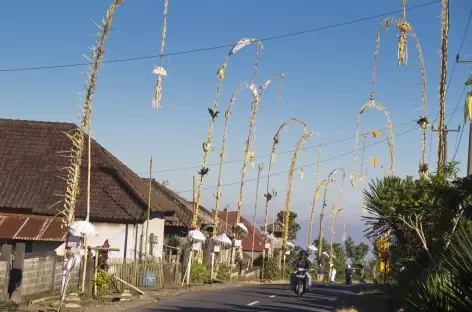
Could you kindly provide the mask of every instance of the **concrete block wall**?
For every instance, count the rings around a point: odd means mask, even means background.
[[[24,262],[22,284],[22,295],[30,295],[54,290],[53,289],[53,278],[55,262],[55,255],[51,256],[41,257],[36,257],[25,259]]]
[[[63,265],[63,261],[57,261],[55,265],[56,266],[54,278],[54,290],[58,290],[61,288],[62,278]],[[79,280],[79,278],[80,264],[75,266],[71,273],[69,280],[69,287],[71,287],[76,286]]]
[[[3,298],[5,293],[7,292],[7,289],[3,289],[3,286],[1,286],[6,284],[7,265],[7,261],[0,261],[0,298]]]

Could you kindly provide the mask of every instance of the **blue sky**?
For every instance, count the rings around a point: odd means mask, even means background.
[[[102,65],[93,106],[93,137],[136,172],[147,175],[149,156],[154,156],[154,171],[199,165],[203,153],[201,147],[206,137],[208,125],[207,107],[211,107],[217,83],[216,70],[228,52],[227,48],[164,58],[168,75],[165,79],[162,110],[153,110],[151,103],[156,76],[151,73],[158,58]],[[372,90],[371,77],[376,29],[382,18],[375,19],[292,37],[265,42],[259,68],[259,84],[273,73],[285,73],[286,79],[280,121],[293,117],[303,119],[312,129],[320,132],[325,143],[355,135],[356,114]],[[262,38],[335,24],[400,9],[402,1],[269,1],[182,1],[170,0],[166,52],[170,53],[233,43],[243,37]],[[83,63],[95,39],[91,34],[97,31],[91,20],[100,21],[110,1],[37,1],[11,0],[0,2],[0,40],[4,43],[0,59],[0,69]],[[397,30],[393,27],[387,32],[383,32],[378,62],[376,97],[390,112],[394,125],[410,123],[396,128],[396,175],[416,174],[420,153],[420,130],[398,135],[415,127],[414,120],[421,114],[420,68],[412,38],[408,41],[409,66],[398,68],[396,58]],[[80,98],[76,95],[83,90],[85,66],[32,71],[0,72],[2,118],[75,122],[79,113]],[[106,43],[105,61],[159,54],[162,23],[162,0],[127,0],[116,12],[112,31]],[[434,119],[437,113],[440,60],[440,4],[435,4],[407,12],[407,18],[420,38],[426,64],[429,119]],[[275,126],[278,80],[266,90],[256,123],[256,156],[269,155]],[[228,129],[227,160],[242,160],[249,116],[250,95],[243,92],[238,97]],[[225,110],[232,92],[238,82],[252,80],[255,47],[246,47],[230,60],[221,95],[220,110]],[[451,2],[451,18],[449,42],[449,77],[472,6],[467,0]],[[294,183],[292,207],[302,220],[307,220],[315,181],[315,166],[305,167],[305,177],[302,181],[297,174]],[[343,203],[349,236],[361,237],[360,204],[360,188],[350,188],[347,178]],[[153,173],[158,180],[169,180],[170,187],[190,200],[193,176],[198,168]],[[457,103],[471,66],[457,64],[447,99],[447,109],[453,110]],[[348,176],[353,167],[351,154],[322,163],[321,178],[337,167],[344,167]],[[327,159],[354,149],[354,139],[323,147],[322,159]],[[361,122],[361,129],[386,127],[386,120],[380,112],[366,111]],[[303,131],[294,125],[282,134],[278,151],[289,151]],[[246,182],[243,213],[250,220],[254,211],[255,181]],[[287,178],[285,173],[272,176],[272,185],[280,191],[276,201],[279,209],[283,209]],[[222,204],[235,210],[239,188],[238,184],[222,188]],[[240,182],[241,161],[224,166],[223,183]],[[222,115],[217,121],[214,136],[215,151],[210,154],[209,164],[217,163],[224,119]],[[366,156],[376,156],[388,166],[389,158],[386,145],[380,144],[366,150]],[[278,155],[273,174],[288,169],[291,154]],[[315,163],[316,149],[310,148],[299,157],[299,165]],[[462,162],[461,171],[465,174],[467,139],[465,132],[457,157]],[[214,206],[214,188],[203,190],[202,204],[210,208]],[[218,166],[210,166],[210,170],[203,187],[216,186]],[[437,139],[433,135],[430,167],[435,168]],[[463,118],[461,110],[452,117],[449,127],[456,128]],[[472,53],[471,34],[469,34],[460,55]],[[449,156],[453,156],[456,134],[449,134]],[[383,172],[379,169],[370,169],[370,177],[379,177]],[[257,169],[250,169],[246,176],[251,179],[257,177]],[[264,204],[261,191],[258,216],[262,216]],[[426,0],[409,0],[408,6],[423,4]],[[267,171],[269,158],[259,158],[266,165],[262,175]],[[319,144],[313,137],[306,146]],[[265,189],[266,179],[261,179],[261,189]],[[343,217],[339,217],[338,227],[342,228]],[[336,238],[340,239],[341,231],[337,230]],[[314,215],[319,215],[319,204]]]

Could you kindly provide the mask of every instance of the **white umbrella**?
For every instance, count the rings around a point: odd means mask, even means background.
[[[199,242],[204,242],[206,239],[205,235],[200,231],[198,230],[190,230],[187,237],[191,240],[193,240]]]
[[[238,227],[246,234],[248,234],[248,230],[246,226],[242,223],[238,223],[237,226]]]
[[[68,231],[70,235],[77,236],[93,236],[98,235],[95,226],[91,223],[87,221],[75,221],[71,223],[70,223]]]
[[[314,245],[311,245],[307,248],[311,251],[314,252],[318,251],[318,247],[317,249]]]
[[[274,235],[270,234],[268,234],[266,238],[268,241],[277,241],[277,239]]]
[[[288,242],[287,245],[288,247],[293,248],[295,247],[294,243],[290,242]]]
[[[212,238],[213,241],[218,244],[225,245],[231,245],[232,243],[231,239],[225,234],[227,233],[223,233],[223,234],[218,235]]]

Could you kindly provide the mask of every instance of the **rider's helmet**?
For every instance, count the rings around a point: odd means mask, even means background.
[[[302,257],[305,258],[307,257],[307,252],[305,250],[301,250],[299,253],[299,257],[302,258]]]

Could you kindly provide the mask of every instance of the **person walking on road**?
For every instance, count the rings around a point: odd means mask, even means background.
[[[334,283],[335,282],[336,270],[334,266],[332,264],[331,267],[329,277],[331,283]]]
[[[325,268],[324,267],[322,263],[320,263],[318,269],[318,281],[319,283],[323,283],[324,279]]]

